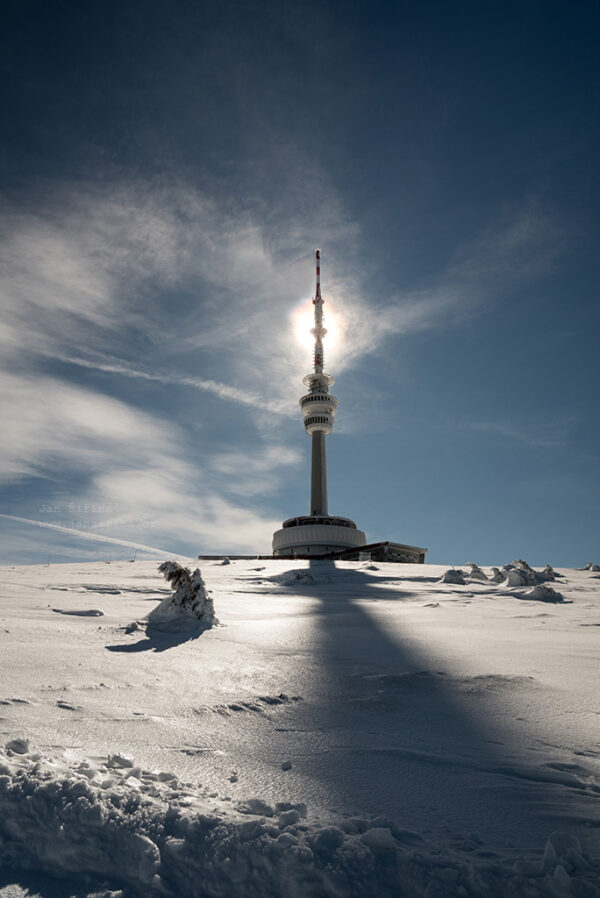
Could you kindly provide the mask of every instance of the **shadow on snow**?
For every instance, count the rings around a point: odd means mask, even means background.
[[[303,746],[304,754],[322,753],[309,765],[349,813],[383,814],[410,829],[444,834],[475,852],[480,837],[495,845],[541,848],[551,831],[593,819],[599,796],[586,791],[579,779],[547,763],[535,764],[539,747],[532,732],[526,751],[511,745],[511,735],[492,722],[494,715],[494,689],[518,689],[525,678],[503,676],[502,672],[471,678],[477,685],[471,690],[461,689],[461,680],[442,672],[423,650],[423,639],[408,630],[399,638],[396,615],[393,635],[386,630],[383,617],[369,611],[365,601],[413,600],[418,594],[408,589],[389,589],[375,584],[395,582],[407,587],[414,578],[371,576],[367,571],[336,568],[334,561],[309,562],[310,581],[276,578],[281,585],[289,585],[295,593],[320,600],[314,611],[318,619],[313,641],[319,690],[327,699],[311,709],[308,702],[298,712],[312,717],[305,732],[326,733],[325,748],[316,735],[312,748],[309,736]],[[417,577],[421,583],[433,578]]]
[[[139,641],[105,646],[108,651],[119,653],[135,653],[147,651],[162,652],[197,639],[212,626],[204,626],[193,631],[167,632],[147,628],[145,632],[145,637]]]

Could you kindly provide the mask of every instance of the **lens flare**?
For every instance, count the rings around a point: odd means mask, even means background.
[[[295,340],[300,347],[307,350],[309,357],[314,345],[314,337],[311,332],[314,326],[314,307],[311,300],[306,300],[296,307],[292,313],[292,323]],[[324,341],[325,358],[326,362],[331,356],[335,356],[341,344],[343,336],[343,318],[332,306],[330,302],[326,301],[324,309],[324,325],[327,331]]]

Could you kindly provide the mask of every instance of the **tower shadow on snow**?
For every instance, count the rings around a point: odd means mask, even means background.
[[[407,629],[401,637],[389,633],[368,604],[413,599],[418,594],[410,588],[410,579],[403,577],[373,577],[366,571],[337,568],[334,561],[310,561],[308,571],[314,582],[290,581],[295,593],[320,599],[315,611],[318,621],[314,641],[320,691],[326,693],[326,701],[311,712],[315,730],[327,733],[327,753],[312,767],[345,812],[382,815],[409,829],[418,828],[424,835],[441,833],[469,851],[478,851],[480,838],[485,844],[541,851],[551,831],[576,827],[579,835],[597,810],[600,797],[577,786],[576,780],[546,766],[536,766],[535,732],[530,738],[531,761],[511,745],[511,734],[491,721],[494,713],[494,692],[485,689],[486,677],[472,678],[477,685],[470,690],[468,678],[456,678],[441,669],[423,652],[423,639]],[[510,689],[512,679],[490,670],[490,682]],[[393,581],[406,588],[382,588],[376,585]],[[598,832],[586,831],[597,840],[591,851],[598,851]],[[393,634],[399,634],[396,619]]]

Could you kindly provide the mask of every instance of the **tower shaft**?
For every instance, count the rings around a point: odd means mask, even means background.
[[[312,437],[311,480],[311,503],[310,514],[315,515],[324,516],[328,515],[327,482],[326,447],[326,434],[322,431],[313,431]]]
[[[300,401],[304,417],[305,428],[312,440],[310,514],[314,516],[328,516],[327,481],[326,435],[332,432],[334,416],[337,408],[337,399],[328,392],[334,378],[324,373],[324,359],[323,340],[327,332],[323,324],[323,309],[324,301],[321,294],[320,277],[320,250],[316,249],[316,287],[313,301],[314,309],[314,325],[311,331],[314,337],[313,374],[305,376],[304,381],[309,391]]]

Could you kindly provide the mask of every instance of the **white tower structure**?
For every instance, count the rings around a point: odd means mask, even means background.
[[[313,371],[302,379],[308,392],[300,398],[300,405],[304,418],[305,429],[312,442],[310,508],[310,515],[287,519],[273,537],[273,555],[318,555],[366,545],[365,533],[357,529],[353,520],[328,514],[327,485],[326,438],[332,432],[338,401],[329,391],[334,382],[334,378],[324,372],[324,352],[323,341],[327,332],[323,324],[323,301],[320,284],[320,250],[316,249],[316,288],[314,300],[314,326],[311,332],[315,341],[314,348]]]

